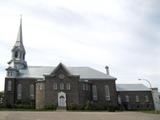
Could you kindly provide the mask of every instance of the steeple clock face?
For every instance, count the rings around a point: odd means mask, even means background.
[[[65,75],[63,74],[59,74],[58,78],[59,76],[59,79],[64,79],[65,77]]]

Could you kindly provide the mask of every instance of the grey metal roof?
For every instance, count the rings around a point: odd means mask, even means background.
[[[80,77],[80,79],[110,79],[114,80],[117,79],[113,77],[109,75],[108,75],[96,70],[89,67],[67,67],[67,70],[73,75],[79,75]],[[48,75],[57,67],[45,66],[28,66],[28,68],[26,69],[20,70],[20,75],[17,77],[19,77],[26,78],[24,77],[33,78],[43,78],[43,75]]]
[[[116,87],[117,91],[150,91],[150,88],[149,88],[142,84],[116,84]]]
[[[25,53],[25,49],[23,43],[22,29],[22,19],[21,17],[19,29],[16,42],[12,50],[19,48],[20,49],[24,51]]]

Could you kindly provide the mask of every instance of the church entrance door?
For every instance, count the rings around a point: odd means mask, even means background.
[[[61,107],[66,107],[66,93],[63,92],[59,92],[58,95],[58,106]]]

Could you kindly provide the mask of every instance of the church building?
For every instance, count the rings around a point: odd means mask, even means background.
[[[18,104],[28,104],[32,105],[37,109],[42,109],[46,106],[53,105],[57,107],[61,107],[66,108],[72,105],[78,106],[82,106],[89,102],[96,106],[109,106],[118,107],[122,106],[128,109],[137,109],[141,108],[146,109],[154,109],[153,101],[152,96],[150,89],[142,85],[116,85],[116,78],[110,75],[108,66],[105,67],[106,73],[101,72],[89,67],[76,67],[66,66],[60,62],[57,66],[29,66],[26,61],[25,58],[26,53],[25,48],[23,44],[22,29],[22,20],[21,20],[18,34],[16,42],[11,51],[12,55],[11,60],[8,62],[9,66],[6,70],[7,74],[5,80],[5,102],[6,106],[11,106],[13,107]]]

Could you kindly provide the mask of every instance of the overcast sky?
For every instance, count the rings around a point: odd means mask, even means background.
[[[7,63],[11,58],[11,50],[16,40],[20,21],[20,14],[23,14],[23,40],[26,51],[26,58],[28,65],[47,66],[55,66],[60,62],[64,63],[67,66],[88,66],[96,69],[105,72],[104,68],[107,64],[110,68],[110,74],[117,78],[117,83],[142,83],[149,86],[145,81],[139,81],[136,79],[142,78],[150,80],[153,87],[160,87],[160,20],[160,0],[0,0],[0,81],[0,90],[4,90],[4,78],[6,74],[5,68],[7,67]]]

